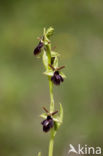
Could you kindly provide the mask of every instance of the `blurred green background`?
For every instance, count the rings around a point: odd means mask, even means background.
[[[77,147],[77,144],[92,146],[101,146],[103,149],[103,1],[101,0],[28,0],[17,0],[2,1],[0,0],[0,156],[37,156],[37,152],[41,151],[43,156],[47,156],[48,148],[49,134],[44,134],[42,131],[42,127],[40,123],[42,120],[39,116],[42,111],[42,106],[49,108],[49,91],[47,78],[43,75],[44,69],[41,60],[33,56],[33,51],[38,42],[37,37],[42,35],[43,27],[53,26],[55,30],[54,36],[52,38],[52,45],[56,47],[56,51],[61,52],[60,65],[66,65],[66,68],[63,70],[67,77],[62,85],[54,88],[54,92],[56,105],[56,108],[59,108],[59,102],[63,103],[64,113],[64,121],[55,138],[54,156],[66,156],[68,152],[70,143]]]

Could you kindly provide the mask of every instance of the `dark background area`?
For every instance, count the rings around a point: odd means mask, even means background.
[[[33,48],[38,44],[37,37],[42,35],[43,29],[45,27],[53,26],[55,30],[54,36],[52,38],[52,46],[56,46],[56,51],[60,52],[61,56],[60,61],[60,65],[66,65],[66,68],[63,70],[67,77],[62,85],[54,88],[54,91],[56,108],[59,108],[59,102],[62,103],[64,110],[64,121],[57,134],[55,139],[54,156],[66,156],[69,149],[69,144],[73,144],[76,148],[77,144],[86,145],[94,147],[99,146],[103,149],[103,1],[101,0],[51,0],[29,0],[31,1],[23,0],[10,0],[8,1],[0,1],[0,156],[36,156],[39,151],[42,151],[42,156],[46,156],[48,151],[49,134],[44,134],[42,131],[42,127],[40,123],[42,120],[39,116],[42,112],[42,106],[49,108],[49,91],[48,82],[46,76],[42,74],[44,70],[41,60],[34,57],[33,54]]]

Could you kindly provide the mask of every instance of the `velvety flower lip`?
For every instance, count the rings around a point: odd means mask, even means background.
[[[40,123],[43,125],[43,130],[44,132],[48,132],[52,127],[53,129],[54,124],[54,120],[52,119],[54,118],[50,117],[54,115],[59,112],[57,111],[50,113],[48,111],[44,106],[43,108],[44,110],[47,114],[47,118]]]
[[[43,47],[43,42],[40,41],[36,48],[35,48],[33,53],[35,54],[33,55],[37,55],[41,52],[41,48]]]
[[[47,119],[43,120],[41,123],[43,126],[43,130],[44,132],[48,132],[54,125],[54,122],[51,116],[47,116]]]
[[[51,81],[56,85],[60,85],[60,83],[64,81],[64,80],[60,74],[59,71],[55,71],[53,76],[51,77]]]

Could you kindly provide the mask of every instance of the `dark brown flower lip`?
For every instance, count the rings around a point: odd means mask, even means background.
[[[60,75],[59,71],[55,71],[53,76],[51,77],[51,81],[56,85],[60,85],[60,83],[64,81],[63,77]]]
[[[43,42],[41,40],[36,47],[33,52],[35,54],[33,55],[37,55],[41,52],[41,48],[43,47]]]
[[[52,116],[56,114],[58,111],[57,111],[50,113],[49,112],[44,106],[43,108],[44,110],[47,114],[47,118],[40,123],[43,125],[43,130],[44,132],[48,132],[52,127],[53,129],[54,124],[54,120],[53,120]]]
[[[40,123],[43,125],[43,130],[44,132],[48,132],[52,127],[53,129],[54,123],[53,118],[51,116],[47,116],[47,118]]]
[[[60,75],[59,70],[63,69],[64,68],[66,67],[64,66],[60,66],[62,67],[54,68],[50,63],[49,66],[54,72],[53,76],[51,77],[51,81],[56,85],[60,85],[60,83],[64,81],[63,77]]]

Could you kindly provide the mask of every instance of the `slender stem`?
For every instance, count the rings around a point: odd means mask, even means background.
[[[51,136],[49,144],[49,151],[48,156],[53,156],[53,151],[54,141],[54,137],[53,133],[54,133],[52,128],[51,132]]]
[[[54,104],[53,91],[53,84],[51,80],[51,77],[48,76],[49,84],[50,98],[50,102],[51,100],[50,105],[50,113],[54,112]],[[49,145],[49,151],[48,156],[53,156],[53,152],[54,138],[54,130],[52,127],[51,132],[51,133]],[[46,47],[48,59],[48,64],[52,64],[51,63],[51,46],[49,43]],[[50,68],[49,65],[48,66],[48,68]]]
[[[53,91],[53,84],[50,77],[48,75],[49,84],[50,98],[51,103],[50,104],[50,112],[52,113],[54,110],[54,104]],[[51,64],[51,44],[47,44],[49,45],[46,45],[46,49],[48,58],[48,68],[50,68],[49,64]]]
[[[49,85],[50,95],[51,104],[50,102],[50,112],[52,113],[54,110],[54,104],[53,91],[53,84],[50,77],[48,77],[49,81]],[[54,130],[52,127],[51,132],[51,133],[49,145],[49,151],[48,156],[53,156],[53,152],[54,138]]]
[[[50,107],[50,112],[51,114],[54,110],[54,104],[53,91],[53,84],[50,77],[48,77],[49,81],[49,85],[50,95],[50,102],[51,100]]]

